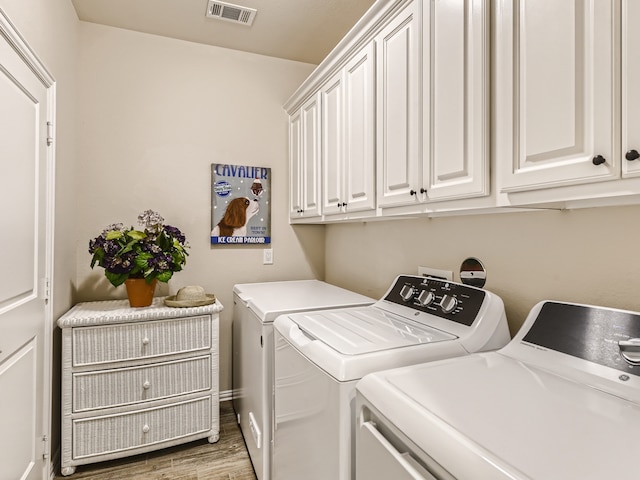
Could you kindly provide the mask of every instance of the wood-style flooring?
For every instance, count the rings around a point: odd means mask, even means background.
[[[230,401],[220,403],[220,440],[212,445],[205,439],[141,455],[101,463],[79,466],[74,474],[66,477],[56,475],[55,480],[205,480],[257,480],[254,472]]]

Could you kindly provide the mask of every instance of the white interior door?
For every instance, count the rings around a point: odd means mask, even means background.
[[[3,270],[0,276],[0,480],[28,480],[45,478],[48,474],[49,389],[50,373],[50,309],[47,304],[51,243],[48,230],[50,205],[50,173],[48,169],[53,157],[48,145],[50,132],[48,125],[53,113],[53,82],[0,9],[0,103],[3,112],[0,116],[0,226],[0,250],[3,254]]]

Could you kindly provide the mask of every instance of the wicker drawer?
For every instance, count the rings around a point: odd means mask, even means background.
[[[212,400],[210,395],[203,398],[156,408],[117,415],[103,416],[73,421],[73,459],[80,459],[88,457],[125,451],[141,447],[158,444],[211,430]]]
[[[78,412],[102,408],[118,406],[159,399],[211,389],[212,371],[211,356],[207,355],[188,359],[142,366],[73,374],[73,411]]]
[[[72,333],[73,353],[73,367],[113,362],[160,356],[202,350],[207,350],[211,348],[211,316],[207,315],[165,320],[130,323],[102,326],[74,328]]]

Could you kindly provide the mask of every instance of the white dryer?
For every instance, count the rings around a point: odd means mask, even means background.
[[[234,306],[232,328],[232,366],[233,404],[237,417],[254,469],[259,480],[270,480],[273,398],[273,320],[283,313],[341,307],[353,307],[373,304],[376,300],[318,280],[291,281],[239,284],[233,286]]]
[[[357,480],[422,480],[426,479],[491,480],[630,480],[640,478],[638,433],[640,429],[640,313],[551,301],[544,301],[533,308],[519,332],[506,347],[498,351],[375,373],[362,379],[357,388]]]
[[[418,276],[402,275],[396,278],[383,298],[371,306],[282,315],[275,320],[275,422],[272,479],[277,480],[352,480],[354,473],[355,384],[363,375],[379,370],[468,354],[475,351],[496,349],[505,345],[510,339],[503,304],[499,297],[485,290],[452,282]]]

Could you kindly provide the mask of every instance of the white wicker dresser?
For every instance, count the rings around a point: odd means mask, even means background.
[[[150,307],[130,308],[127,300],[79,303],[57,321],[62,330],[62,432],[61,463],[63,476],[73,474],[77,466],[151,451],[206,437],[213,443],[219,440],[218,334],[219,330],[219,313],[223,308],[219,302],[202,307],[174,308],[164,306],[164,297],[156,297]]]

